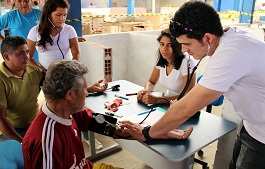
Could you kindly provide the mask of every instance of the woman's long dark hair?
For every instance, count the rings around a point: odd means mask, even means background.
[[[37,42],[37,46],[47,49],[46,44],[46,43],[50,43],[48,44],[53,45],[53,41],[51,37],[50,38],[50,33],[52,28],[52,24],[50,23],[49,19],[52,13],[52,12],[56,11],[57,8],[67,8],[69,11],[70,7],[70,6],[67,0],[48,0],[43,7],[40,22],[38,32],[40,36],[40,40]]]
[[[164,29],[166,30],[161,31],[161,33],[157,39],[157,40],[159,43],[163,36],[169,37],[171,41],[171,45],[173,52],[172,62],[174,63],[174,68],[178,70],[179,70],[180,67],[185,56],[183,54],[181,50],[181,46],[177,41],[176,39],[171,36],[169,29]],[[156,66],[160,66],[163,67],[170,65],[169,64],[166,59],[164,59],[160,52],[160,49],[158,49],[158,56]]]

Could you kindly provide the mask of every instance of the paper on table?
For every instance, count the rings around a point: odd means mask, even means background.
[[[165,110],[159,107],[156,107],[156,110],[151,112],[151,113],[147,118],[142,124],[144,126],[151,125],[155,123],[157,121],[165,114]],[[134,123],[139,123],[149,114],[147,113],[140,115],[138,115],[142,113],[140,112],[134,115],[128,116],[127,116],[120,118],[119,121],[128,120],[129,120]]]

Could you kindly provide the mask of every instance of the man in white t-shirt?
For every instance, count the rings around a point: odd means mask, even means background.
[[[195,59],[200,60],[207,55],[211,57],[208,64],[203,77],[197,85],[186,95],[179,101],[170,106],[166,114],[156,123],[151,127],[145,127],[140,133],[135,131],[130,124],[124,124],[128,132],[138,138],[138,140],[146,140],[157,137],[179,126],[199,110],[215,100],[223,94],[231,101],[236,112],[242,120],[242,125],[239,129],[234,148],[233,155],[230,165],[230,169],[238,168],[243,169],[255,168],[256,169],[265,169],[265,163],[265,77],[265,43],[254,36],[254,35],[239,28],[228,28],[223,31],[219,16],[215,10],[209,5],[203,2],[197,1],[191,1],[186,3],[176,12],[174,17],[170,22],[170,30],[172,34],[182,46],[182,52],[186,52],[193,56]]]

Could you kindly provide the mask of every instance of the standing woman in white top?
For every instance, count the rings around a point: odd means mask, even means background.
[[[183,90],[188,79],[188,63],[190,68],[189,72],[191,73],[194,66],[194,61],[186,57],[181,51],[181,46],[171,35],[169,30],[165,28],[157,39],[160,45],[158,51],[158,55],[157,62],[147,83],[146,84],[144,89],[138,92],[137,97],[138,100],[142,100],[146,104],[154,104],[156,100],[158,104],[168,103],[169,102],[163,99],[156,99],[159,97],[154,95],[150,92],[152,92],[157,82],[158,82],[168,90],[163,95],[163,97],[169,100],[174,100],[178,98],[182,90]],[[189,86],[186,93],[190,91],[193,86],[194,88],[196,76],[195,73],[192,78]]]
[[[78,39],[77,34],[75,30],[72,26],[65,24],[65,21],[70,7],[69,3],[65,0],[48,0],[45,4],[42,10],[41,20],[38,26],[33,27],[30,31],[27,38],[27,43],[29,48],[30,60],[30,64],[40,67],[44,70],[47,70],[48,67],[52,62],[63,59],[70,59],[68,60],[74,59],[80,61],[80,51],[78,43]],[[40,65],[34,60],[33,56],[35,49],[38,51],[39,61]]]
[[[29,62],[31,64],[39,67],[46,71],[48,67],[52,62],[63,59],[74,60],[80,61],[80,51],[78,43],[78,39],[77,34],[74,28],[70,25],[65,24],[65,22],[70,6],[67,0],[48,0],[43,7],[42,12],[40,23],[39,25],[32,28],[29,33],[27,39],[27,45],[28,43],[30,57]],[[87,87],[87,92],[102,92],[106,90],[108,86],[108,84],[102,80],[100,80],[92,85]],[[35,50],[39,51],[38,52],[39,60],[40,65],[34,60],[33,55]],[[103,147],[101,143],[95,140],[96,144],[96,149],[102,149]],[[87,143],[88,141],[88,134],[84,132],[84,137]],[[84,41],[84,39],[80,38],[79,41]]]

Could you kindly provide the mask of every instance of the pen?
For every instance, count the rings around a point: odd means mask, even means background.
[[[126,96],[138,95],[136,94],[138,93],[128,93],[130,94],[126,94]]]
[[[122,99],[129,100],[128,98],[121,96],[115,94],[114,96]]]
[[[150,108],[149,110],[142,112],[136,115],[138,115],[138,116],[149,113],[150,112]],[[156,109],[157,108],[153,108],[151,112],[155,111]]]

